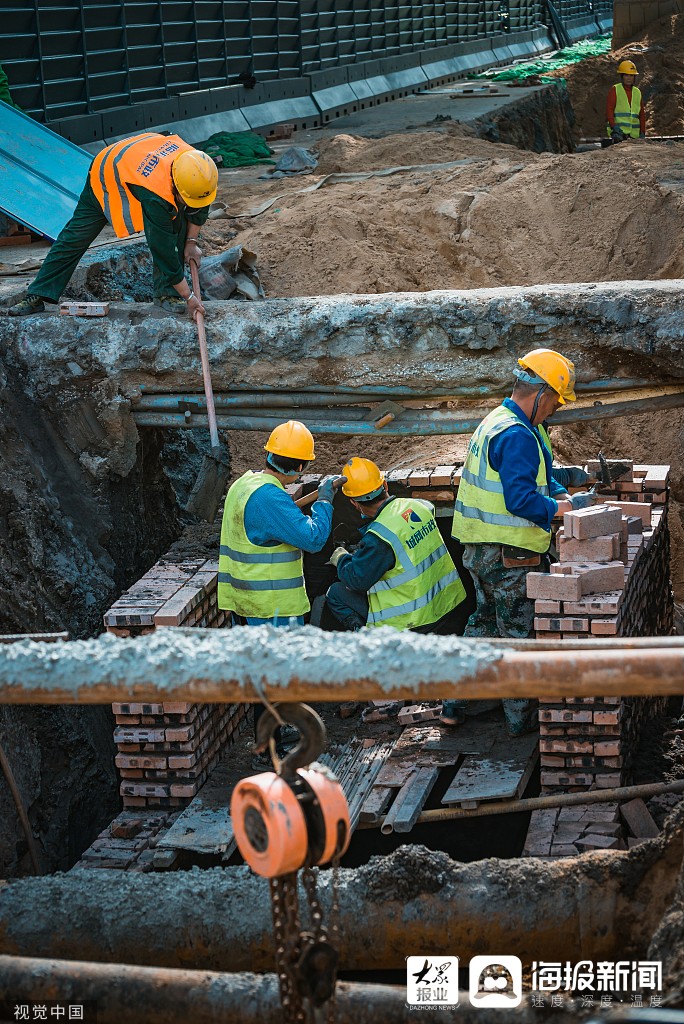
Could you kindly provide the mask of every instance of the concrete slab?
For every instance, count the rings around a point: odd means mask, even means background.
[[[249,127],[253,130],[289,121],[312,121],[319,118],[320,114],[312,98],[308,96],[300,96],[245,107],[241,110]]]

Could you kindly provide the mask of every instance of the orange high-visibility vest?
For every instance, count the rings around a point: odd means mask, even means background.
[[[193,148],[176,135],[164,136],[157,133],[145,133],[116,143],[102,150],[96,157],[90,169],[90,184],[103,212],[118,237],[122,238],[143,230],[142,206],[129,190],[129,185],[140,185],[177,207],[172,185],[171,166],[177,155]]]

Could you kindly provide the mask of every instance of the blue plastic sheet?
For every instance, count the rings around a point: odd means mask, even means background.
[[[91,155],[34,120],[23,112],[0,101],[0,211],[53,241],[72,215],[85,182],[92,159]]]

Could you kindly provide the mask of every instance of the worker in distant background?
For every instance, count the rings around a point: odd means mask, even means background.
[[[336,567],[339,581],[332,584],[326,596],[328,610],[343,630],[357,630],[366,625],[370,627],[389,626],[400,630],[409,629],[425,633],[451,632],[449,618],[452,612],[465,598],[465,589],[450,555],[441,537],[431,504],[423,499],[390,497],[383,474],[370,459],[354,457],[342,468],[346,481],[341,489],[364,519],[361,543],[352,555],[341,545],[333,551],[330,562]]]
[[[552,519],[558,515],[593,504],[594,494],[580,491],[572,497],[553,478],[551,450],[539,432],[539,425],[556,411],[559,405],[574,401],[575,370],[571,361],[553,350],[537,349],[519,359],[512,395],[482,421],[470,442],[455,506],[452,534],[464,544],[463,566],[469,570],[475,583],[477,606],[468,623],[464,635],[474,637],[528,637],[533,635],[534,602],[527,598],[526,579],[528,571],[548,571]],[[536,702],[527,700],[503,700],[506,722],[511,735],[519,735],[536,727]],[[460,725],[467,715],[490,709],[492,702],[448,700],[443,703],[442,722],[447,725]]]
[[[612,86],[608,94],[606,105],[607,135],[618,142],[628,138],[645,137],[646,130],[645,113],[641,92],[635,84],[637,69],[631,60],[622,60],[617,69],[621,81]]]
[[[331,532],[333,495],[343,478],[332,477],[322,482],[318,489],[318,500],[312,504],[310,517],[302,513],[283,486],[295,480],[315,458],[314,437],[303,423],[292,420],[275,427],[264,448],[267,454],[265,468],[258,472],[248,471],[231,485],[225,501],[220,542],[218,586],[218,607],[233,612],[233,624],[288,626],[292,620],[301,625],[310,609],[303,573],[303,551],[319,552],[324,546]],[[256,755],[252,767],[269,769],[272,763],[267,755]],[[255,704],[255,726],[264,708]],[[275,742],[282,743],[282,734],[278,730]]]
[[[184,265],[193,259],[200,263],[199,235],[217,191],[218,170],[210,156],[191,147],[178,136],[147,133],[108,146],[96,156],[72,217],[59,234],[24,298],[8,309],[10,316],[23,316],[43,310],[45,301],[57,304],[81,257],[108,222],[119,239],[144,230],[152,254],[155,304],[172,313],[205,313],[204,308],[186,281]]]
[[[11,96],[9,88],[8,78],[1,65],[0,66],[0,100],[15,109],[21,109],[14,101]]]

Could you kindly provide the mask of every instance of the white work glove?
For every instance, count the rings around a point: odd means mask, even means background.
[[[343,556],[349,554],[348,550],[343,546],[337,546],[334,550],[328,562],[328,564],[332,565],[333,567],[337,568],[338,563]]]

